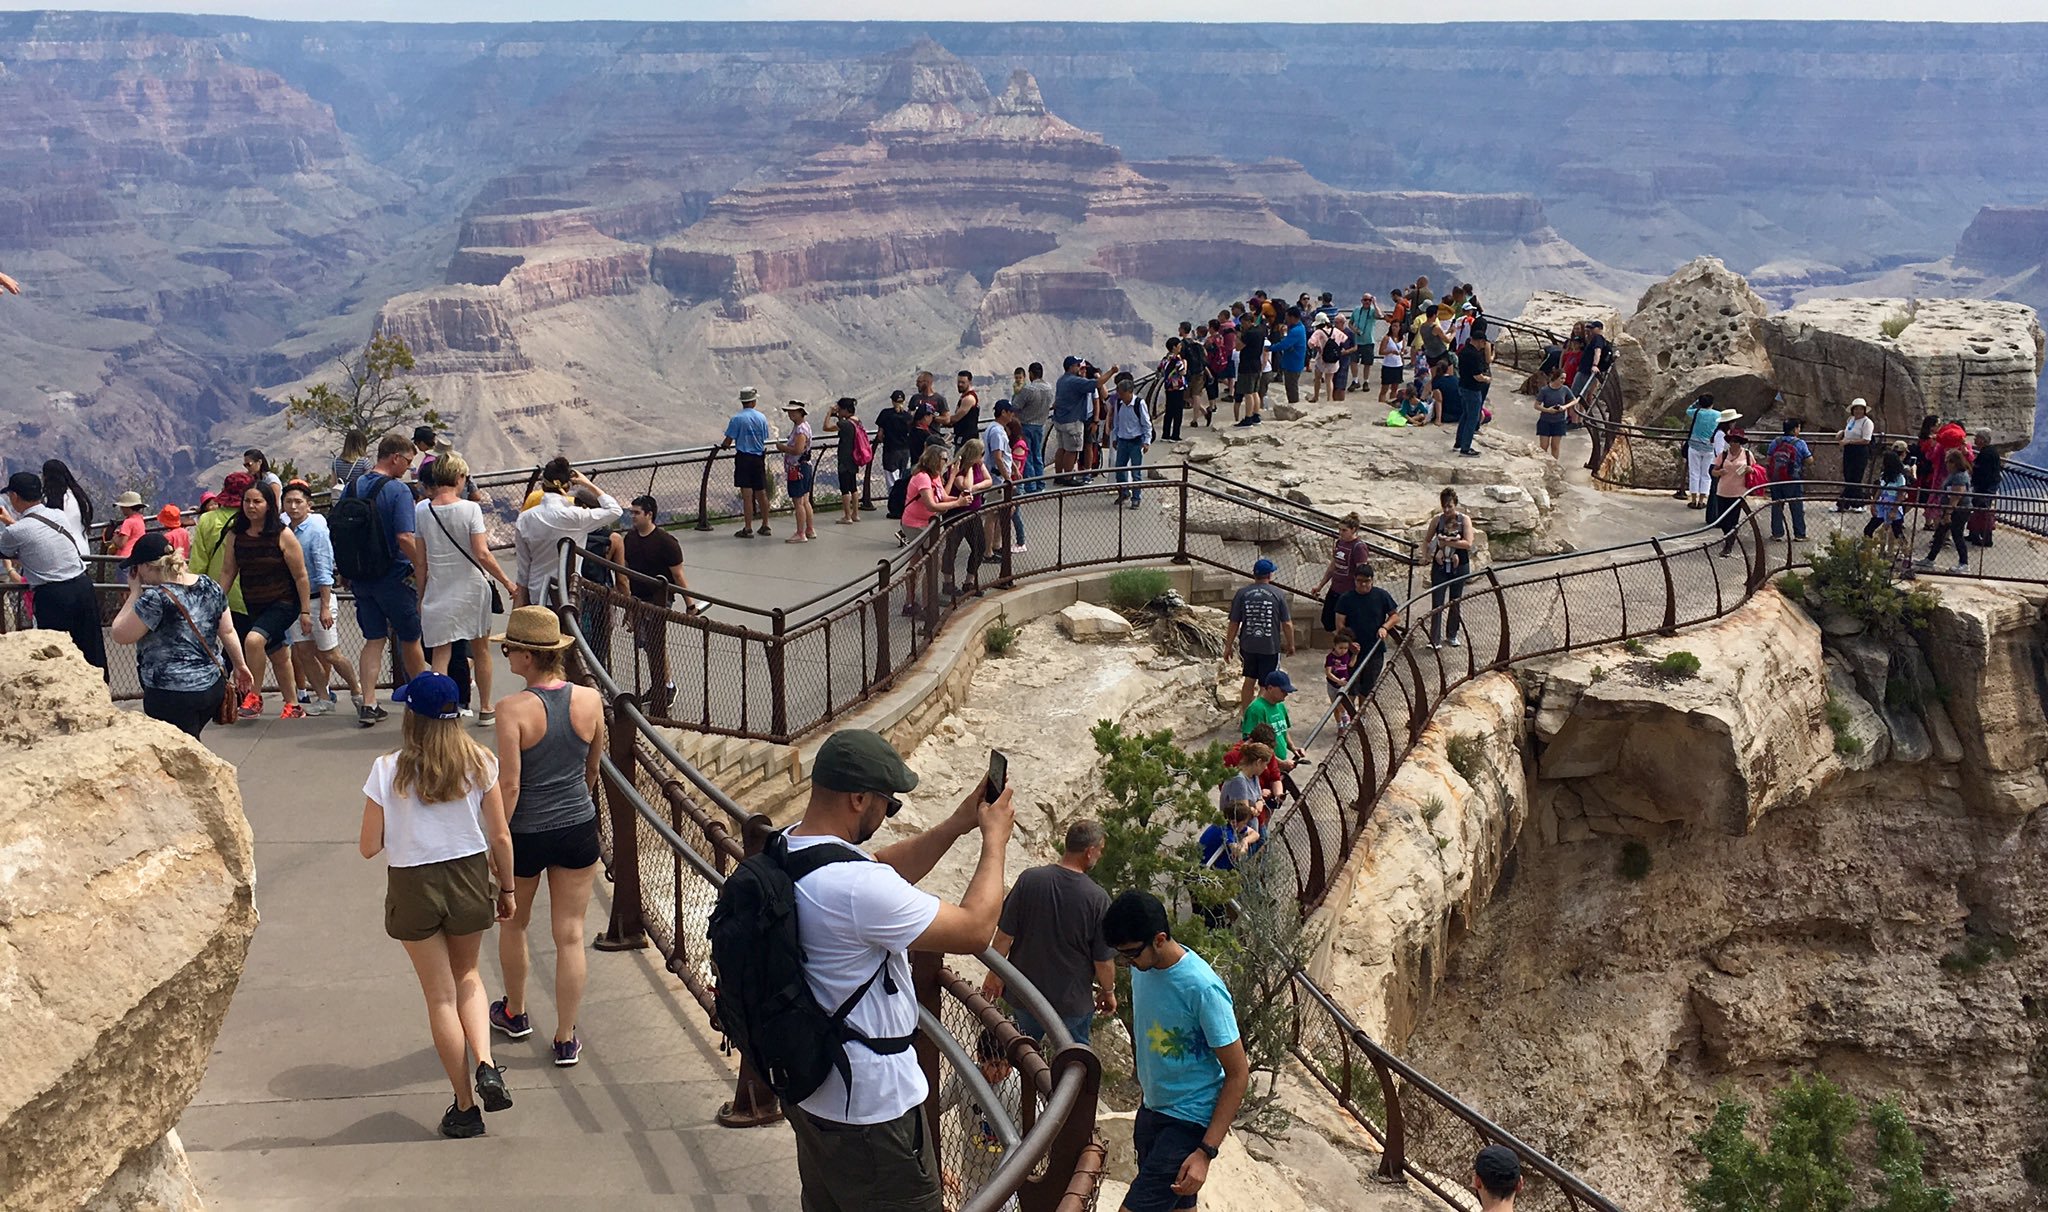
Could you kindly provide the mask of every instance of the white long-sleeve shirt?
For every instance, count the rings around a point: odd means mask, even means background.
[[[526,588],[528,605],[548,605],[547,584],[556,572],[559,542],[565,538],[580,546],[589,532],[616,523],[623,513],[620,505],[611,494],[600,492],[598,506],[578,506],[569,496],[548,492],[536,506],[520,514],[516,523],[515,549],[517,582]]]

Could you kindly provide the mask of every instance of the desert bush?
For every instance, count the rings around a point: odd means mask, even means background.
[[[1707,1165],[1706,1172],[1686,1184],[1686,1204],[1694,1212],[1945,1212],[1953,1206],[1952,1193],[1925,1180],[1923,1146],[1894,1098],[1882,1099],[1865,1114],[1862,1103],[1821,1075],[1795,1078],[1772,1095],[1772,1121],[1761,1143],[1748,1130],[1751,1105],[1735,1098],[1721,1099],[1708,1126],[1690,1142]]]
[[[1000,618],[989,626],[983,633],[986,654],[993,657],[1002,657],[1008,655],[1014,649],[1021,634],[1022,627],[1009,621],[1005,618]]]
[[[1824,708],[1826,721],[1834,736],[1834,749],[1839,754],[1850,756],[1861,754],[1865,748],[1865,742],[1851,731],[1853,718],[1847,708],[1833,695],[1828,695]]]
[[[1647,649],[1643,642],[1638,638],[1631,637],[1623,641],[1624,651],[1633,656],[1642,657],[1647,655]]]
[[[1468,782],[1474,782],[1486,767],[1486,760],[1483,737],[1476,733],[1455,735],[1447,742],[1445,750],[1447,761],[1458,774]]]
[[[1657,663],[1657,667],[1660,672],[1682,678],[1689,678],[1697,676],[1701,668],[1701,663],[1698,657],[1689,651],[1679,650],[1668,654]]]
[[[1112,573],[1107,581],[1107,592],[1112,604],[1123,610],[1136,610],[1145,606],[1168,591],[1172,586],[1171,575],[1161,569],[1124,569]]]
[[[2011,935],[2001,932],[1977,933],[1967,933],[1963,946],[1943,956],[1939,963],[1944,970],[1961,975],[1971,975],[1994,962],[2011,958],[2019,952],[2018,942]]]
[[[1864,538],[1838,533],[1812,554],[1804,601],[1823,614],[1843,613],[1859,619],[1873,634],[1888,635],[1903,629],[1923,629],[1940,598],[1934,590],[1922,585],[1902,586],[1895,576],[1894,567],[1876,538]]]
[[[1914,315],[1907,310],[1901,309],[1893,312],[1881,321],[1880,327],[1884,336],[1889,339],[1897,339],[1905,329],[1914,322]]]
[[[1796,601],[1803,599],[1807,586],[1806,578],[1799,572],[1787,572],[1778,579],[1777,586],[1783,595]]]

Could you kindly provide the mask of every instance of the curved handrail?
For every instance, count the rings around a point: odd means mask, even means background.
[[[1014,998],[1045,1017],[1056,1053],[1049,1066],[1038,1049],[956,977],[938,968],[934,986],[989,1026],[1007,1025],[1005,1047],[1044,1102],[1021,1128],[1011,1121],[965,1046],[946,1027],[931,996],[920,998],[919,1031],[987,1115],[1003,1148],[1003,1160],[962,1205],[962,1212],[995,1212],[1030,1187],[1033,1207],[1082,1212],[1090,1202],[1100,1172],[1099,1146],[1093,1144],[1093,1110],[1101,1069],[1091,1049],[1073,1043],[1040,991],[991,949],[978,958],[1005,978]],[[599,761],[612,812],[602,833],[604,858],[617,883],[615,901],[640,899],[641,881],[636,829],[646,823],[680,865],[713,890],[724,883],[722,862],[734,859],[730,830],[723,832],[720,859],[705,857],[655,810],[614,755],[649,748],[667,769],[710,798],[729,825],[758,845],[768,822],[742,808],[679,754],[639,710],[633,696],[622,690],[583,631],[571,590],[580,583],[571,564],[588,553],[566,539],[559,546],[549,593],[580,668],[605,697],[614,750]],[[617,917],[606,937],[614,946],[628,946],[645,909],[636,902],[623,929]],[[665,949],[673,972],[686,954],[678,904],[676,926]],[[678,970],[703,1009],[711,1010],[710,991]],[[931,1080],[927,1115],[934,1115],[943,1086]]]

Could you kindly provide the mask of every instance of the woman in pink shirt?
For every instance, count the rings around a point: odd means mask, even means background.
[[[947,496],[945,471],[948,456],[943,448],[935,445],[925,447],[914,473],[906,486],[905,504],[898,535],[899,545],[910,547],[936,526],[939,515],[961,507],[965,503]],[[906,578],[907,597],[901,612],[906,616],[914,614],[916,609],[916,576]],[[931,556],[935,559],[939,553],[932,551]]]

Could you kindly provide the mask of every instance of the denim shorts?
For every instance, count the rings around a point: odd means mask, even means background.
[[[1197,1151],[1208,1127],[1165,1115],[1141,1106],[1134,1121],[1133,1134],[1138,1170],[1130,1185],[1122,1206],[1125,1212],[1168,1212],[1175,1209],[1190,1209],[1197,1207],[1197,1196],[1179,1195],[1172,1190],[1180,1169],[1189,1155]]]
[[[422,631],[417,590],[408,576],[390,576],[376,580],[358,580],[352,584],[359,626],[364,640],[374,640],[395,637],[400,643],[415,643],[421,639]]]

